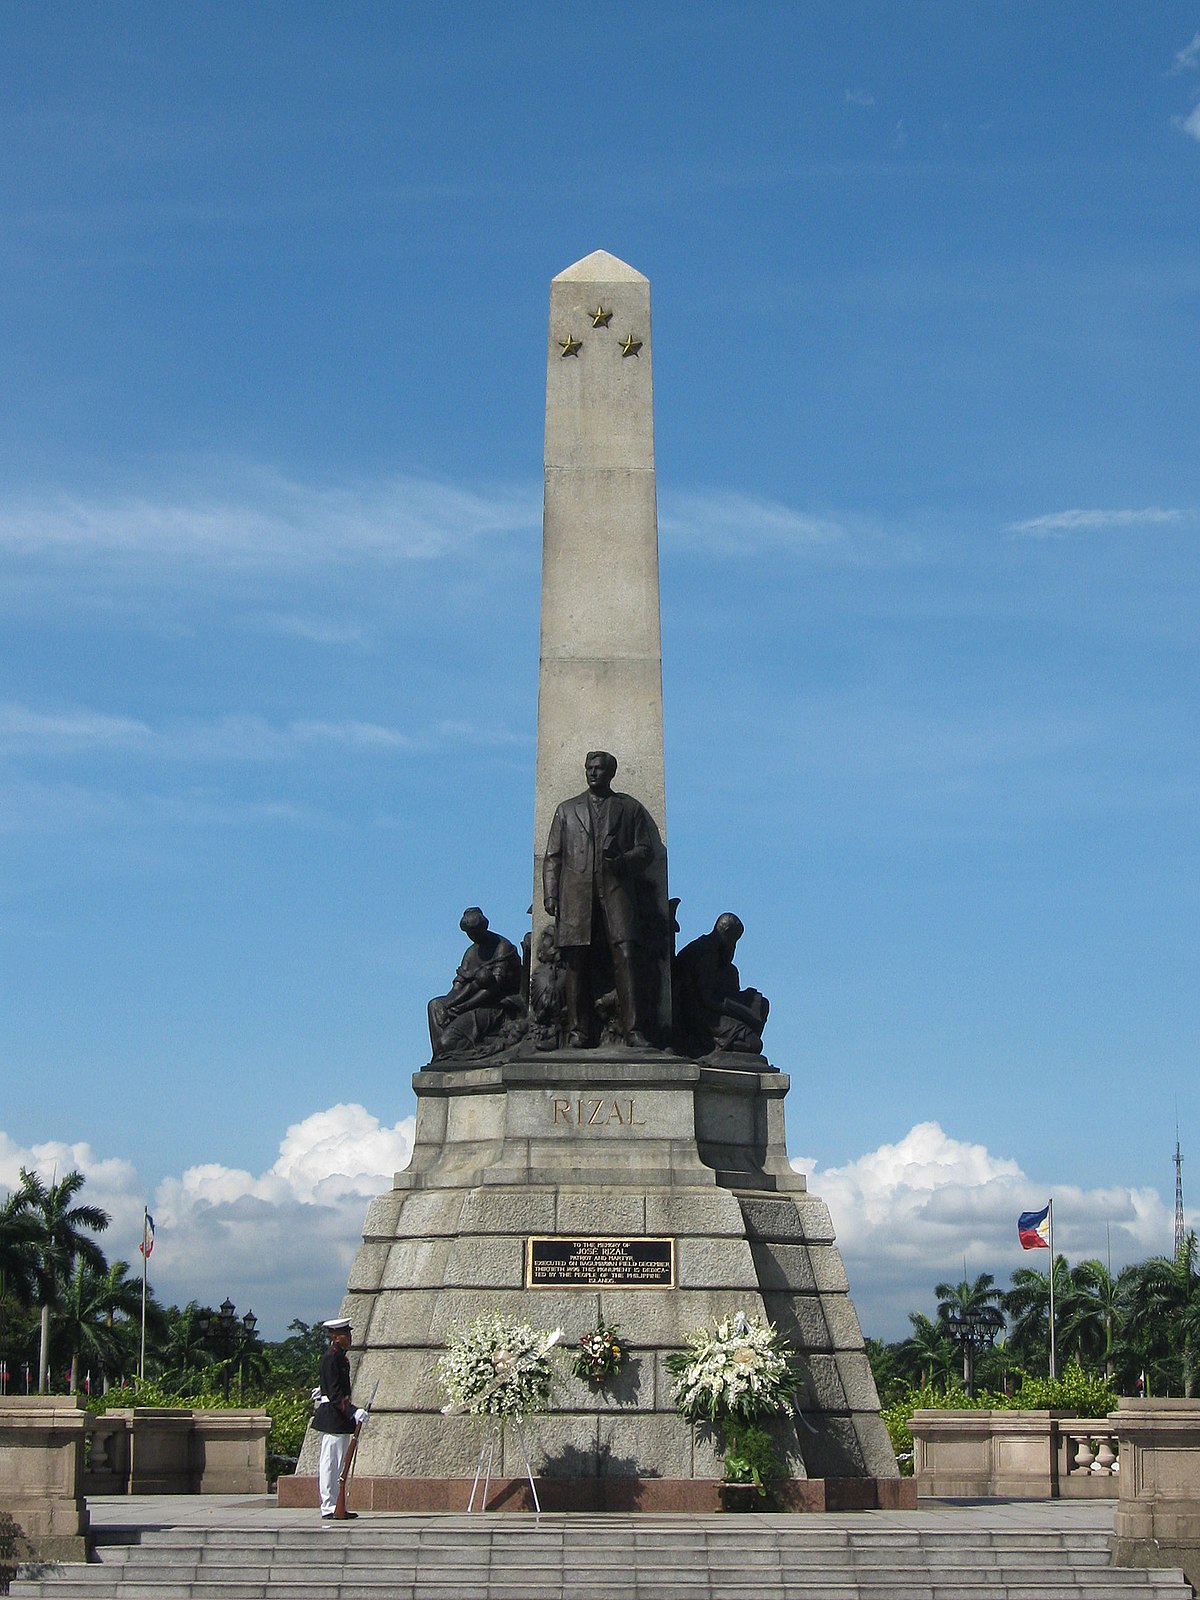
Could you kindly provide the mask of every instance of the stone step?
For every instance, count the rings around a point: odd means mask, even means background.
[[[540,1550],[586,1554],[661,1550],[671,1557],[693,1550],[707,1552],[729,1547],[742,1555],[755,1550],[795,1549],[807,1553],[847,1551],[868,1559],[875,1550],[891,1557],[906,1551],[957,1550],[985,1560],[992,1550],[1048,1556],[1070,1550],[1074,1559],[1087,1553],[1108,1556],[1109,1535],[1093,1531],[1075,1534],[1026,1532],[1004,1535],[949,1531],[912,1533],[885,1529],[862,1533],[833,1530],[798,1533],[747,1520],[718,1531],[609,1528],[587,1537],[547,1533],[534,1527],[523,1533],[484,1529],[477,1535],[434,1530],[358,1525],[277,1531],[185,1529],[146,1532],[138,1543],[98,1541],[98,1554],[105,1562],[145,1558],[148,1552],[191,1551],[207,1559],[236,1558],[241,1551],[267,1551],[302,1560],[335,1547],[351,1559],[375,1560],[388,1551],[417,1550],[434,1560],[439,1552],[484,1551],[494,1556],[523,1555]]]
[[[625,1600],[1021,1600],[1073,1600],[1095,1595],[1100,1600],[1191,1600],[1192,1591],[1179,1573],[1158,1572],[1154,1582],[1137,1580],[1134,1574],[1113,1572],[1109,1583],[1083,1583],[1049,1572],[1040,1583],[1024,1582],[1016,1586],[976,1582],[886,1583],[874,1588],[814,1575],[807,1580],[764,1583],[702,1577],[638,1583],[625,1591]],[[131,1582],[117,1586],[73,1585],[54,1580],[31,1584],[21,1579],[12,1587],[13,1596],[79,1596],[81,1600],[434,1600],[612,1600],[612,1583],[600,1582],[564,1588],[561,1581],[546,1584],[526,1579],[511,1582],[477,1581],[449,1578],[438,1580],[385,1579],[372,1584],[355,1579],[332,1584],[297,1581],[292,1584]]]
[[[950,1574],[987,1572],[990,1581],[997,1578],[1010,1582],[1062,1565],[1030,1552],[988,1552],[986,1561],[967,1561],[961,1553],[934,1550],[927,1552],[872,1553],[864,1558],[850,1553],[827,1553],[823,1559],[789,1552],[759,1557],[731,1552],[694,1553],[680,1559],[649,1551],[640,1559],[571,1562],[536,1556],[521,1558],[518,1553],[495,1559],[473,1555],[436,1561],[411,1553],[378,1560],[288,1559],[168,1560],[148,1558],[129,1563],[98,1563],[94,1569],[112,1574],[114,1581],[131,1581],[134,1574],[165,1581],[290,1581],[302,1577],[319,1581],[371,1575],[375,1570],[400,1577],[420,1572],[434,1578],[443,1573],[493,1575],[499,1581],[512,1574],[558,1573],[565,1585],[585,1580],[600,1566],[613,1585],[663,1573],[718,1573],[746,1571],[803,1576],[811,1572],[850,1574],[870,1583],[878,1573],[927,1572],[944,1581]],[[1098,1553],[1088,1552],[1070,1563],[1070,1570],[1083,1576],[1106,1570],[1109,1561]]]
[[[564,1518],[522,1522],[453,1519],[254,1529],[179,1528],[145,1531],[139,1543],[101,1543],[96,1562],[22,1574],[11,1595],[80,1600],[457,1600],[710,1600],[1093,1600],[1190,1600],[1191,1591],[1178,1572],[1111,1568],[1106,1533],[843,1529],[785,1519],[721,1518],[672,1521]]]

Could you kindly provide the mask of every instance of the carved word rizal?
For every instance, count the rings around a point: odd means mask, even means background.
[[[644,1127],[645,1123],[637,1116],[634,1100],[579,1098],[581,1099],[555,1098],[551,1099],[551,1121],[556,1125],[561,1123],[574,1127],[605,1127],[611,1124],[629,1127]]]

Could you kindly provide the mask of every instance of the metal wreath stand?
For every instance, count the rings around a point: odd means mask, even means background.
[[[502,1444],[506,1421],[511,1421],[517,1438],[532,1496],[536,1514],[540,1516],[541,1508],[530,1460],[524,1437],[520,1414],[510,1418],[495,1419],[493,1428],[482,1442],[468,1505],[468,1512],[486,1511],[488,1491],[493,1470],[496,1463],[496,1451]],[[480,1504],[476,1507],[475,1500],[482,1476],[483,1482]]]

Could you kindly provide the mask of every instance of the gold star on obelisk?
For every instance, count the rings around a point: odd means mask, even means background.
[[[562,357],[577,356],[579,351],[582,346],[582,341],[575,339],[569,332],[566,339],[558,341],[561,347],[561,353]]]
[[[613,314],[611,310],[606,311],[600,303],[592,314],[592,325],[594,328],[601,327],[607,329],[611,320]]]
[[[637,356],[642,346],[642,341],[635,339],[631,333],[620,345],[623,358],[631,356]]]

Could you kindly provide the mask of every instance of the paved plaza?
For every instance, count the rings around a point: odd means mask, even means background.
[[[862,1532],[893,1529],[899,1532],[1015,1532],[1112,1533],[1116,1501],[921,1500],[917,1511],[880,1511],[825,1513],[807,1519],[787,1514],[757,1513],[754,1523],[781,1523],[796,1527],[807,1521],[824,1529]],[[93,1529],[103,1538],[121,1529],[154,1530],[177,1528],[288,1530],[321,1525],[315,1510],[278,1508],[274,1496],[206,1496],[132,1496],[88,1497]],[[464,1513],[363,1513],[359,1521],[364,1528],[462,1525],[467,1528],[491,1521],[507,1525],[533,1520],[535,1514],[514,1512],[468,1514]],[[639,1526],[666,1524],[731,1528],[730,1515],[702,1516],[664,1513],[652,1515],[545,1513],[538,1520],[545,1525],[627,1521]],[[464,1481],[464,1502],[470,1485]]]

